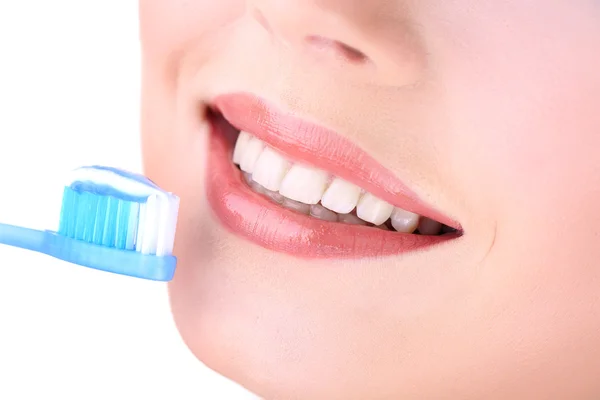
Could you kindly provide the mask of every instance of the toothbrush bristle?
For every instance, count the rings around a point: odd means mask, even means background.
[[[58,233],[70,238],[117,249],[135,251],[145,254],[160,256],[168,256],[172,254],[179,206],[179,199],[175,196],[167,194],[153,194],[142,200],[134,199],[130,196],[109,195],[80,187],[72,185],[64,188]]]

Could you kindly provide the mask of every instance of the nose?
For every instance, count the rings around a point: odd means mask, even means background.
[[[345,72],[351,70],[375,83],[396,86],[404,86],[416,83],[425,68],[426,52],[418,35],[412,28],[413,24],[408,23],[406,13],[400,1],[386,0],[247,0],[248,8],[253,16],[270,34],[273,38],[287,47],[306,55],[323,67],[341,64]]]

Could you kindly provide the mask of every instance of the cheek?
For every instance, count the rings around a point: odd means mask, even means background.
[[[594,109],[600,100],[600,92],[592,94],[580,90],[580,85],[585,86],[589,82],[556,82],[541,93],[539,84],[532,87],[520,85],[510,88],[509,83],[499,88],[492,88],[486,93],[471,92],[467,95],[476,101],[464,104],[463,110],[473,110],[473,115],[465,116],[469,121],[461,126],[464,130],[455,137],[459,139],[453,144],[459,173],[467,179],[464,190],[470,198],[480,199],[482,208],[495,213],[498,217],[498,223],[510,223],[512,228],[522,228],[524,224],[550,228],[553,223],[555,229],[566,228],[565,223],[576,224],[583,221],[578,217],[586,214],[586,220],[600,216],[594,209],[600,200],[600,158],[596,156],[600,140],[600,113]],[[502,92],[502,100],[488,94]]]
[[[501,4],[472,2],[472,9],[467,10],[449,5],[440,6],[439,15],[423,15],[431,20],[431,49],[439,90],[434,96],[438,108],[445,111],[446,134],[435,138],[446,152],[448,177],[477,213],[498,216],[498,222],[519,227],[525,219],[545,226],[550,220],[541,218],[559,207],[581,208],[581,201],[598,200],[597,193],[590,193],[589,186],[598,182],[600,161],[593,155],[600,142],[600,114],[597,106],[600,102],[600,52],[600,26],[597,19],[589,16],[597,11],[584,2],[575,6],[567,2],[543,8],[537,2],[506,1]],[[433,24],[443,16],[450,19],[452,24]]]
[[[480,34],[477,38],[465,37],[464,47],[446,46],[446,52],[440,49],[443,89],[436,96],[446,114],[449,133],[439,138],[447,152],[449,178],[472,206],[473,211],[483,221],[495,223],[499,233],[511,234],[506,239],[533,244],[556,238],[555,232],[570,232],[563,242],[576,246],[575,239],[586,240],[591,250],[600,216],[597,205],[600,200],[600,158],[596,156],[600,140],[600,73],[600,55],[591,49],[600,48],[600,29],[596,26],[584,26],[588,18],[567,14],[572,7],[559,10],[544,12],[547,21],[563,21],[570,33],[556,29],[528,15],[513,15],[513,23],[527,27],[520,30],[509,29],[492,23],[476,27]],[[545,254],[556,250],[548,248]]]
[[[537,61],[525,56],[512,60],[514,66],[482,62],[478,69],[493,65],[498,66],[487,71],[488,77],[475,74],[457,75],[451,89],[449,125],[453,132],[447,143],[450,179],[473,205],[472,209],[483,225],[495,224],[495,241],[486,258],[477,266],[479,279],[474,312],[477,317],[470,323],[488,343],[480,357],[489,356],[490,369],[500,368],[510,377],[515,366],[526,366],[533,354],[543,368],[529,377],[531,386],[554,374],[559,375],[551,358],[560,355],[562,368],[580,371],[580,375],[571,382],[585,388],[581,381],[593,382],[598,366],[596,361],[600,327],[600,298],[597,291],[600,278],[600,158],[597,154],[600,144],[600,60],[581,54],[574,56],[580,61],[575,65],[563,60],[561,54]],[[482,329],[489,323],[489,333]]]
[[[446,152],[448,179],[469,204],[475,220],[472,236],[477,237],[479,226],[494,224],[496,233],[495,241],[487,256],[478,267],[477,305],[481,308],[474,313],[494,327],[489,341],[496,344],[496,356],[507,353],[506,341],[516,343],[523,354],[565,354],[563,367],[579,365],[579,371],[591,371],[592,364],[597,368],[589,349],[597,348],[600,325],[600,299],[598,295],[600,248],[600,158],[597,154],[600,143],[600,58],[596,49],[600,47],[600,29],[571,26],[568,35],[548,18],[545,23],[548,28],[526,24],[533,31],[510,35],[497,27],[481,28],[480,43],[466,43],[467,50],[447,46],[450,52],[442,63],[444,88],[437,97],[446,114],[447,135],[438,138]]]
[[[167,59],[180,56],[183,51],[197,39],[226,25],[241,15],[246,7],[245,0],[196,0],[192,1],[182,0],[141,0],[139,4],[140,24],[140,31],[144,55],[151,58],[156,57],[163,62]]]

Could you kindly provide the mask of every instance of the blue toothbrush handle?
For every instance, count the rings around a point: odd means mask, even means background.
[[[41,231],[15,226],[0,223],[0,244],[16,247],[45,254],[67,262],[109,272],[146,279],[158,281],[169,281],[173,278],[177,261],[176,257],[172,256],[160,257],[127,250],[120,250],[113,247],[108,247],[69,238],[52,231]]]
[[[46,241],[46,232],[0,223],[0,244],[4,244],[37,252],[43,252],[44,244]]]

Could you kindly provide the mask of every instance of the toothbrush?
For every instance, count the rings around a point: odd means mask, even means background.
[[[156,281],[169,281],[173,278],[177,260],[172,254],[179,204],[178,197],[161,189],[144,176],[109,167],[91,166],[76,169],[64,188],[58,231],[41,231],[0,223],[0,243],[42,253],[72,263],[108,272]]]

